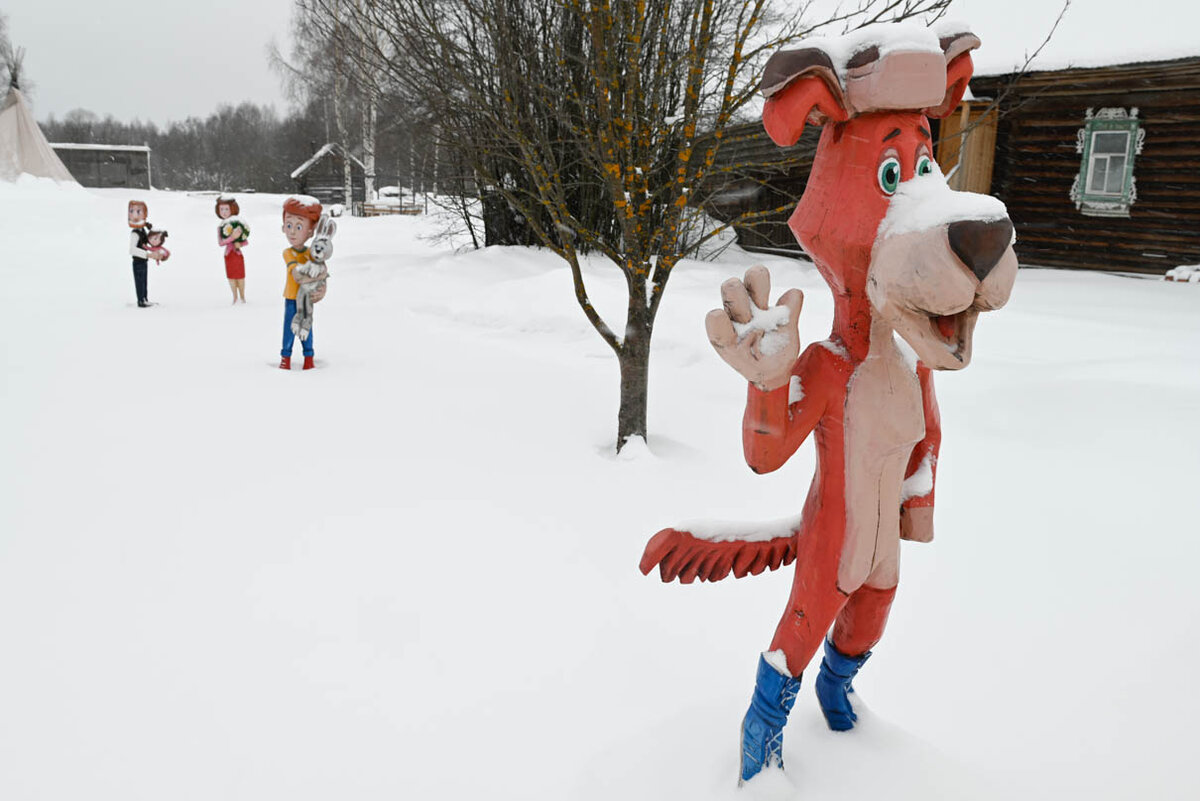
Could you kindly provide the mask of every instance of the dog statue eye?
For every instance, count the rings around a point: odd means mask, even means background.
[[[921,156],[918,161],[916,169],[916,175],[920,176],[927,175],[933,172],[933,161],[927,156]]]
[[[901,179],[901,169],[899,160],[894,157],[889,157],[880,164],[878,172],[878,184],[885,194],[890,195],[894,194],[898,187]]]

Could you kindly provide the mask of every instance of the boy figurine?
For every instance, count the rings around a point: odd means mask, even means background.
[[[147,221],[148,209],[146,202],[138,200],[130,200],[127,209],[127,221],[130,228],[129,252],[132,257],[132,264],[138,307],[143,308],[153,305],[148,301],[148,260],[153,259],[157,261],[161,260],[162,254],[147,250],[150,227]]]
[[[310,254],[306,244],[313,234],[322,212],[321,203],[315,198],[303,194],[288,197],[283,206],[283,223],[282,230],[290,246],[282,252],[286,268],[285,301],[280,369],[290,369],[290,360],[296,336],[292,329],[292,320],[296,313],[296,299],[300,284],[324,280],[328,274],[323,268],[315,277],[296,273],[295,267],[311,262]],[[303,370],[314,368],[313,333],[310,329],[301,339],[304,357]]]

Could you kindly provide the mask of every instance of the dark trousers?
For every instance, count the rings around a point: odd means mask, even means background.
[[[132,261],[133,273],[138,305],[141,306],[148,303],[148,260],[134,257]]]

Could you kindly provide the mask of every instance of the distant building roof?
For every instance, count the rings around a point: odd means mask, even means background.
[[[335,152],[340,157],[347,158],[361,169],[365,170],[365,166],[356,158],[347,152],[339,143],[333,142],[324,145],[305,162],[293,171],[290,176],[292,179],[296,179],[308,172],[315,164],[331,152]]]
[[[149,153],[151,150],[149,146],[143,145],[139,146],[135,145],[114,145],[91,143],[92,144],[70,143],[50,143],[51,147],[57,149],[82,150],[132,151]]]
[[[1166,63],[1196,60],[1200,60],[1200,48],[1190,49],[1136,52],[1131,51],[1107,55],[1098,55],[1067,61],[1057,61],[1038,59],[1033,60],[1025,70],[1029,73],[1058,72],[1077,69],[1098,69],[1112,67],[1154,63]],[[977,77],[1013,74],[1020,70],[1021,64],[1014,64],[1006,69],[993,65],[975,70]]]

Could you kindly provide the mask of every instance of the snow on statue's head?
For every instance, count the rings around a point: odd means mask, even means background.
[[[294,247],[301,247],[311,237],[322,212],[321,203],[315,198],[305,195],[295,195],[287,198],[283,205],[283,232],[289,243]]]
[[[240,213],[238,202],[233,196],[221,195],[216,199],[215,210],[216,215],[221,219],[226,219]]]
[[[145,223],[148,216],[148,208],[145,202],[138,200],[131,200],[128,202],[127,215],[127,219],[129,227],[134,228],[142,227]]]

